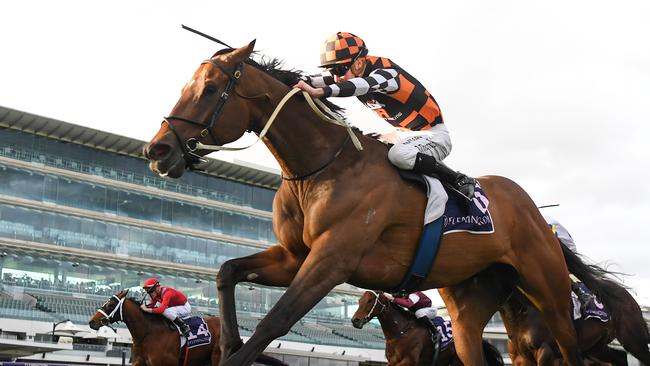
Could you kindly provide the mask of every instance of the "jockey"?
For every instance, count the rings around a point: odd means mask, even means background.
[[[569,233],[568,230],[555,219],[549,216],[543,216],[558,240],[572,251],[572,252],[577,253],[576,245],[572,237]],[[595,296],[586,290],[586,285],[582,284],[581,280],[574,275],[570,273],[571,287],[573,291],[578,297],[581,304],[581,310],[584,312],[588,307],[591,304],[595,301]]]
[[[327,70],[329,74],[309,76],[297,83],[294,87],[305,91],[313,97],[346,97],[355,96],[362,102],[394,127],[391,132],[381,134],[379,140],[393,144],[388,153],[388,157],[391,163],[400,169],[436,177],[464,195],[469,199],[473,197],[475,180],[446,166],[442,161],[451,151],[451,139],[437,103],[433,97],[420,82],[388,58],[370,56],[363,40],[353,34],[345,32],[338,32],[327,39],[322,49],[320,59],[321,67]]]
[[[183,335],[188,336],[190,332],[189,326],[180,319],[191,314],[191,307],[186,297],[181,291],[168,287],[162,287],[156,278],[149,278],[143,283],[143,288],[151,299],[149,303],[141,305],[141,309],[146,312],[154,314],[161,314],[178,326],[183,334]],[[158,307],[154,307],[157,302],[161,303]]]
[[[387,293],[384,294],[390,301],[411,311],[417,319],[426,325],[432,331],[434,335],[438,335],[438,328],[434,325],[433,320],[437,315],[437,309],[432,306],[432,301],[427,295],[420,291],[415,292],[410,294],[406,298],[399,297],[395,298],[391,294]]]

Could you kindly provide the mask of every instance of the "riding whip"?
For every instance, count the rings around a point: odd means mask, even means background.
[[[208,39],[232,49],[233,47],[230,46],[223,42],[218,39],[196,30],[194,29],[181,24],[182,28],[189,31],[199,35]]]

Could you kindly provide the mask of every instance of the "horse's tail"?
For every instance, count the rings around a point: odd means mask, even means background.
[[[569,271],[582,281],[588,288],[596,294],[603,303],[610,311],[614,311],[617,305],[626,301],[620,290],[627,291],[627,287],[613,278],[621,274],[619,273],[608,271],[595,264],[586,264],[579,255],[575,253],[565,245],[560,242],[567,266]]]
[[[491,344],[485,340],[482,341],[484,357],[486,361],[488,366],[504,366],[504,362],[501,354],[498,349]]]
[[[263,353],[262,352],[255,360],[255,362],[265,365],[274,366],[288,366],[287,364],[280,360],[270,356]]]
[[[631,354],[645,365],[650,365],[650,352],[648,345],[650,342],[650,336],[647,324],[643,316],[641,309],[629,292],[622,288],[618,289],[619,294],[618,298],[623,299],[623,301],[618,301],[614,308],[611,308],[612,316],[612,321],[614,322],[615,336],[626,351]]]

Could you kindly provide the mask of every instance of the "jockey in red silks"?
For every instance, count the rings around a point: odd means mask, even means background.
[[[148,304],[142,304],[141,309],[146,312],[154,314],[161,314],[178,326],[183,334],[183,335],[188,336],[190,332],[189,326],[180,318],[191,315],[191,307],[185,295],[180,291],[170,287],[162,287],[156,278],[150,278],[144,281],[143,287],[146,292],[150,296],[151,300]],[[161,303],[157,308],[156,303]]]
[[[409,311],[413,312],[416,318],[432,330],[433,334],[437,334],[438,331],[432,320],[437,316],[437,309],[432,306],[432,301],[427,295],[420,291],[418,291],[408,295],[406,298],[398,297],[396,298],[385,292],[385,296],[394,303],[408,309]]]

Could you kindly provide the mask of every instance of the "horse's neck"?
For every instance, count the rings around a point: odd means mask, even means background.
[[[386,308],[378,317],[380,323],[385,337],[388,340],[395,338],[400,337],[403,333],[408,328],[408,324],[412,319],[408,316],[399,310],[391,303]]]
[[[137,304],[132,301],[125,299],[123,304],[122,315],[123,322],[125,323],[134,341],[139,341],[143,339],[147,332],[147,328],[149,327],[149,322],[145,315],[141,310]]]
[[[324,165],[334,157],[345,141],[347,132],[344,128],[324,121],[317,116],[304,100],[303,95],[297,95],[287,103],[266,135],[265,143],[280,165],[283,172],[289,176],[301,175],[310,173]],[[275,87],[272,100],[278,101],[288,92],[283,88]],[[257,128],[261,129],[265,121]]]

